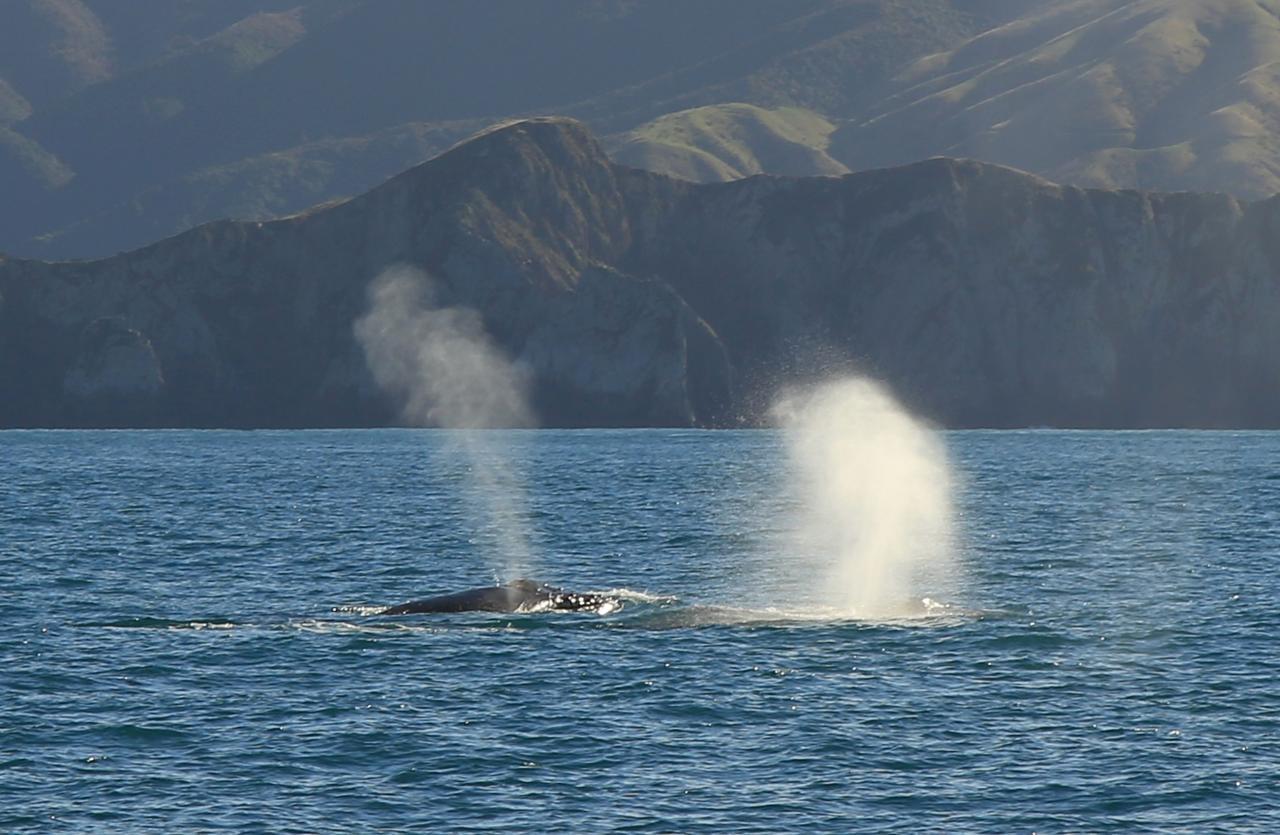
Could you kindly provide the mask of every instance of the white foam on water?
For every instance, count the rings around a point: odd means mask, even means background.
[[[647,592],[623,588],[612,588],[603,590],[592,590],[584,593],[590,595],[611,598],[616,598],[623,601],[648,604],[664,604],[675,603],[678,599],[672,596],[655,595]]]

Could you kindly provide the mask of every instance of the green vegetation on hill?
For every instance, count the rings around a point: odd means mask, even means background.
[[[35,142],[12,129],[0,126],[0,194],[6,191],[11,194],[34,187],[42,189],[56,189],[66,186],[75,175],[62,161]]]
[[[763,172],[796,176],[844,174],[849,170],[826,154],[828,138],[835,126],[817,113],[799,108],[764,109],[741,102],[703,107],[664,116],[628,132],[611,137],[606,145],[614,159],[624,164],[695,181],[727,181]]]
[[[771,27],[755,27],[754,37],[727,49],[707,49],[697,61],[669,67],[642,84],[616,90],[568,109],[604,131],[620,131],[669,113],[711,104],[746,102],[767,108],[802,107],[836,117],[850,116],[875,99],[880,84],[910,59],[953,45],[1002,18],[1003,11],[988,0],[833,0],[829,2],[780,4],[793,13]],[[737,16],[738,9],[725,9],[727,15]],[[1023,0],[1037,6],[1044,0]]]
[[[1059,181],[1099,186],[1228,191],[1253,198],[1280,192],[1280,0],[1074,0],[982,34],[953,49],[923,58],[904,69],[878,105],[840,130],[833,139],[833,153],[852,167],[892,165],[934,155],[970,156],[1020,167]]]
[[[437,154],[485,125],[479,122],[433,124],[410,124],[362,137],[319,140],[282,151],[263,154],[222,165],[213,166],[134,194],[127,200],[80,219],[68,227],[50,232],[44,242],[50,249],[78,252],[110,252],[119,248],[118,241],[131,239],[156,240],[213,218],[259,220],[284,215],[312,205],[350,196]]]
[[[82,257],[118,251],[217,217],[282,213],[361,191],[484,124],[539,113],[565,113],[592,125],[621,161],[694,180],[723,180],[760,172],[819,175],[903,163],[936,155],[970,156],[1032,171],[1054,180],[1092,185],[1228,191],[1250,197],[1280,191],[1280,0],[594,0],[174,0],[14,0],[0,4],[0,128],[0,177],[6,190],[0,249],[41,257]]]
[[[32,112],[29,102],[10,85],[4,79],[0,78],[0,125],[10,124],[27,118]]]
[[[0,228],[0,247],[48,257],[89,256],[137,245],[192,222],[254,210],[289,211],[368,187],[401,167],[421,161],[398,152],[415,144],[388,142],[386,136],[421,131],[448,133],[458,123],[482,124],[533,112],[576,112],[604,132],[626,132],[671,112],[739,101],[774,111],[772,118],[721,119],[725,127],[754,123],[748,134],[726,136],[712,156],[736,170],[779,165],[792,172],[838,170],[838,166],[776,129],[779,111],[821,102],[826,115],[843,115],[847,102],[869,91],[903,60],[958,42],[982,28],[991,0],[704,0],[693,4],[668,0],[449,1],[389,0],[184,0],[180,3],[80,0],[73,4],[95,31],[106,32],[106,51],[95,52],[85,38],[76,55],[106,55],[107,78],[65,84],[51,100],[28,97],[34,110],[21,123],[21,133],[62,161],[76,178],[54,194],[33,180],[10,198],[25,211]],[[28,33],[25,73],[11,73],[0,54],[0,76],[26,97],[22,79],[41,74],[65,39]],[[0,5],[0,32],[10,20],[23,16],[10,5]],[[688,147],[706,152],[718,144],[709,134]],[[730,146],[741,146],[754,161],[733,162]],[[369,164],[370,148],[385,148],[376,164]],[[292,162],[315,159],[319,147],[325,166]],[[266,172],[256,185],[248,172]],[[26,10],[40,0],[20,0]],[[425,156],[439,149],[427,142]]]
[[[53,104],[70,93],[111,77],[116,61],[110,33],[84,0],[6,0],[0,7],[0,76],[37,109]]]

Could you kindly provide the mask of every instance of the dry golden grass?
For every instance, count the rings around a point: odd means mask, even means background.
[[[787,107],[770,110],[740,102],[691,109],[662,116],[628,132],[609,137],[608,144],[614,158],[622,163],[696,181],[726,181],[764,172],[795,175],[839,175],[848,170],[825,153],[834,125],[819,114],[801,108]]]
[[[891,164],[934,155],[972,156],[1037,172],[1052,179],[1096,186],[1228,191],[1247,196],[1266,196],[1280,189],[1280,0],[1075,0],[984,33],[953,50],[926,57],[899,73],[893,94],[868,113],[844,126],[833,139],[833,154],[855,168]]]

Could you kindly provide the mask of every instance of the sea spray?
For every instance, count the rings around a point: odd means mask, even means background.
[[[785,435],[799,506],[792,528],[791,551],[812,587],[810,594],[842,612],[868,618],[899,617],[923,610],[923,596],[946,596],[955,574],[952,492],[953,482],[945,448],[939,437],[909,413],[879,383],[851,377],[785,393],[774,406],[774,414]]]
[[[489,558],[496,572],[510,578],[527,573],[531,563],[523,487],[502,446],[502,438],[488,429],[534,426],[535,420],[527,399],[527,379],[490,338],[477,311],[468,308],[439,306],[433,282],[421,271],[404,265],[386,269],[369,285],[369,310],[355,323],[355,333],[377,384],[400,402],[400,417],[407,425],[457,430],[448,436],[468,462],[467,496],[473,507],[472,516],[485,521],[494,552]]]
[[[488,335],[479,314],[470,308],[437,306],[435,288],[423,271],[399,265],[382,272],[369,287],[369,311],[355,323],[355,331],[378,385],[402,401],[401,417],[413,426],[470,429],[525,427],[535,424],[527,399],[527,380]]]

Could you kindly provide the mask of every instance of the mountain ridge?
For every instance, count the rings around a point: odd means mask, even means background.
[[[475,309],[498,346],[532,374],[534,407],[546,425],[732,425],[764,421],[769,399],[780,385],[856,368],[879,377],[922,413],[948,426],[1280,426],[1280,198],[1249,203],[1226,195],[1170,194],[1063,187],[1009,168],[946,158],[838,177],[786,178],[763,175],[720,184],[695,184],[614,164],[585,126],[570,119],[523,120],[489,130],[351,200],[270,222],[214,222],[130,253],[90,262],[0,261],[0,418],[4,425],[380,425],[396,422],[394,404],[374,386],[352,333],[370,282],[390,266],[409,265],[436,279],[441,304]],[[117,367],[88,362],[106,344]]]
[[[1258,200],[1280,190],[1280,0],[809,0],[785,5],[761,0],[711,0],[695,5],[615,0],[562,0],[531,10],[519,0],[482,4],[405,0],[191,0],[123,5],[102,0],[17,0],[0,8],[0,186],[7,198],[0,247],[29,257],[92,257],[126,250],[218,216],[263,219],[357,194],[494,121],[560,112],[585,120],[620,161],[701,182],[765,173],[805,175],[894,166],[933,156],[970,157],[1035,172],[1056,182],[1104,188],[1223,191]]]
[[[843,126],[832,138],[833,153],[850,167],[891,165],[934,154],[964,155],[1005,162],[1079,185],[1227,191],[1255,199],[1280,192],[1278,147],[1270,138],[1280,121],[1280,85],[1274,68],[1280,57],[1280,4],[1270,0],[1071,0],[982,33],[953,48],[916,60],[901,71],[875,106]]]
[[[419,3],[417,0],[184,0],[182,4],[118,4],[106,0],[56,0],[106,34],[110,72],[90,84],[74,74],[48,96],[29,96],[30,113],[13,99],[7,126],[16,138],[0,144],[0,178],[11,210],[0,225],[0,247],[32,257],[92,257],[133,248],[155,238],[212,218],[251,215],[258,219],[359,193],[489,122],[561,111],[589,120],[600,133],[622,133],[678,109],[737,101],[767,108],[809,106],[819,99],[839,109],[898,62],[953,43],[997,17],[995,0],[709,0],[692,7],[673,3],[565,0],[533,9],[521,1]],[[26,79],[66,75],[56,35],[10,25],[12,72],[0,54],[0,77],[23,95]],[[0,46],[8,23],[17,24],[20,11],[54,0],[18,0],[0,10]],[[58,170],[68,175],[51,178],[36,173]]]

